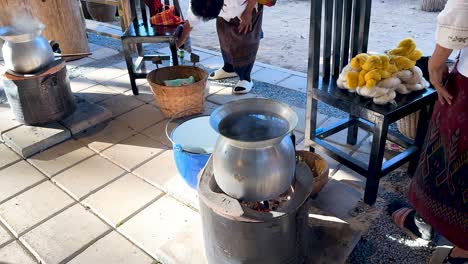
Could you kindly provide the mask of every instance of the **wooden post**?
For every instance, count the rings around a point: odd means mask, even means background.
[[[79,0],[0,0],[0,26],[10,25],[14,19],[24,15],[30,17],[34,17],[41,21],[45,26],[43,33],[44,37],[50,40],[54,40],[58,42],[63,53],[82,53],[89,52],[89,48],[86,33],[86,25],[83,17]]]
[[[422,3],[421,8],[423,11],[430,12],[439,12],[444,9],[446,2],[447,4],[447,0],[422,0]]]
[[[125,31],[130,24],[132,20],[131,14],[130,1],[128,0],[120,0],[119,9],[119,14],[121,18],[121,23],[123,32]]]

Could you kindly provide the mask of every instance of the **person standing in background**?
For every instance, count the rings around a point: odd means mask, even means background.
[[[182,46],[188,38],[193,27],[200,25],[201,22],[216,19],[216,26],[220,44],[222,55],[224,62],[224,66],[210,74],[209,78],[212,80],[218,80],[235,77],[239,77],[239,80],[233,89],[233,93],[242,94],[248,93],[252,89],[254,85],[251,79],[251,74],[259,47],[261,38],[263,37],[262,26],[263,6],[257,3],[257,0],[190,0],[187,19],[184,24],[183,32],[177,43],[178,48]]]

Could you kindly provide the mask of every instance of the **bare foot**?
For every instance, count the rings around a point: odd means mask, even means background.
[[[455,258],[468,258],[468,251],[462,249],[458,247],[454,247],[450,255],[450,257]]]

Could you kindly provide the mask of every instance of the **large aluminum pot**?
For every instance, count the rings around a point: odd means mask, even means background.
[[[228,103],[218,108],[211,114],[210,123],[214,130],[220,134],[213,153],[213,172],[217,183],[224,192],[233,198],[248,201],[262,201],[276,198],[289,188],[294,178],[295,166],[295,149],[290,134],[297,125],[298,118],[295,112],[287,105],[268,99],[253,98],[240,100]]]
[[[41,23],[40,25],[32,25],[30,29],[26,30],[22,28],[11,26],[0,28],[0,38],[5,40],[2,50],[6,68],[21,74],[34,73],[39,71],[54,61],[54,54],[48,42],[41,34],[44,27]]]

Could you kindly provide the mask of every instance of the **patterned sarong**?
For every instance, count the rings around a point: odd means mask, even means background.
[[[437,231],[458,247],[468,250],[468,78],[455,71],[450,74],[447,89],[454,98],[452,106],[442,105],[437,101],[430,123],[429,129],[420,159],[420,163],[410,187],[409,194],[409,199],[419,214]]]

